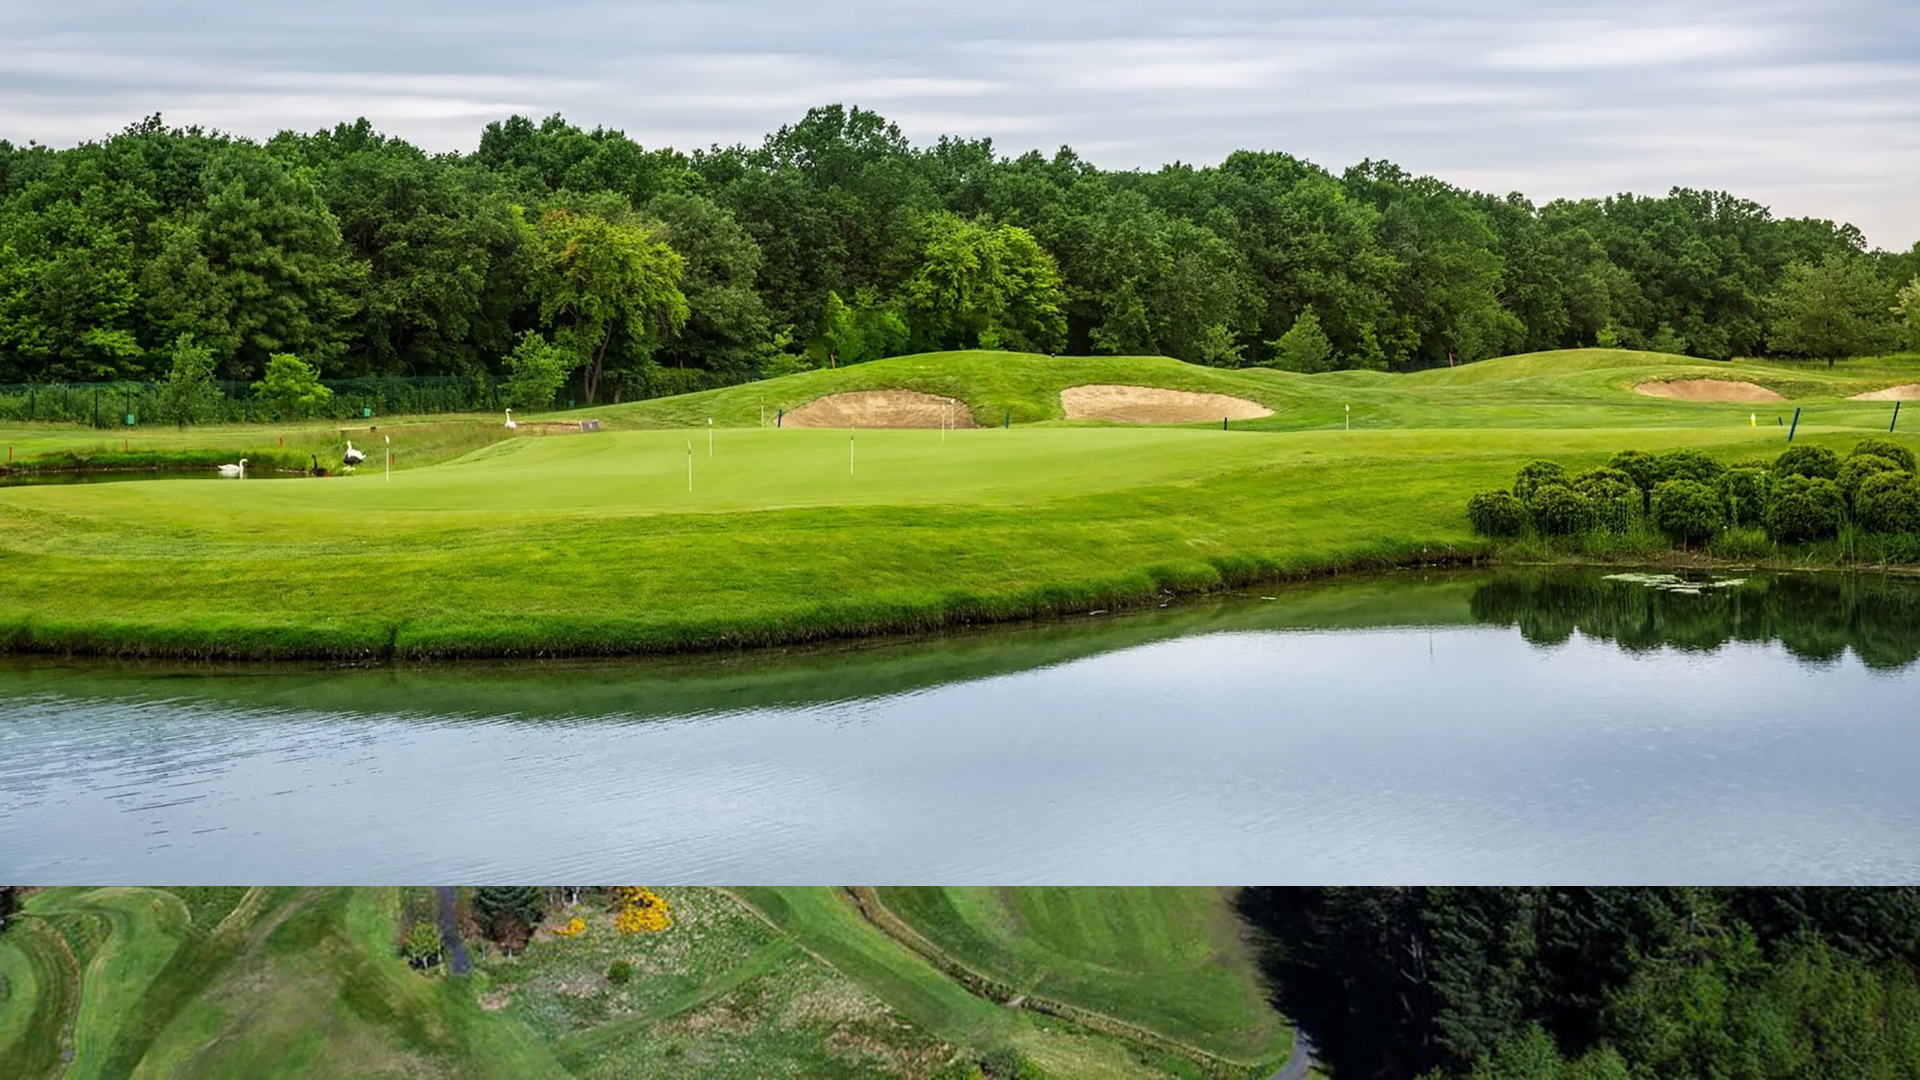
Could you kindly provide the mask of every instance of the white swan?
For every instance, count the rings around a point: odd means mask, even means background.
[[[243,478],[249,460],[243,458],[239,460],[238,464],[224,464],[217,467],[222,478]]]
[[[362,463],[365,459],[365,453],[352,447],[351,441],[347,439],[346,447],[343,457],[343,465],[352,466]]]
[[[512,411],[509,407],[506,411],[506,418],[505,425],[506,429],[511,430],[517,429],[517,424],[513,419],[511,413]]]

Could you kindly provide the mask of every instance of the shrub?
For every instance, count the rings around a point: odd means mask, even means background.
[[[264,378],[252,384],[252,390],[257,400],[265,411],[280,418],[304,418],[322,410],[332,399],[332,391],[319,383],[318,371],[292,354],[272,354],[269,358]]]
[[[1881,474],[1893,473],[1903,477],[1908,475],[1898,464],[1886,458],[1871,454],[1850,456],[1841,466],[1836,479],[1849,507],[1857,506],[1856,498],[1862,483],[1870,477]]]
[[[214,378],[216,361],[212,350],[195,342],[192,333],[178,335],[172,348],[173,357],[167,380],[159,384],[155,410],[160,419],[175,422],[179,427],[206,422],[217,415],[222,395]]]
[[[1631,530],[1643,515],[1645,503],[1643,492],[1622,474],[1609,470],[1596,470],[1612,474],[1590,479],[1584,477],[1576,486],[1577,491],[1588,498],[1593,508],[1597,524],[1612,533],[1625,533]]]
[[[1771,475],[1763,469],[1750,467],[1736,467],[1729,470],[1720,477],[1715,486],[1726,507],[1729,521],[1734,526],[1759,526],[1764,519],[1768,494],[1771,487]]]
[[[625,985],[631,981],[633,974],[633,968],[631,963],[624,959],[617,959],[609,964],[605,972],[606,979],[613,985]]]
[[[1705,484],[1694,480],[1678,479],[1661,482],[1652,492],[1651,513],[1654,524],[1664,534],[1676,542],[1691,544],[1707,540],[1725,525],[1725,511],[1719,494]]]
[[[1839,460],[1833,452],[1817,446],[1795,446],[1782,453],[1773,463],[1773,472],[1778,476],[1799,476],[1832,480],[1836,478],[1839,470]]]
[[[422,921],[414,924],[408,931],[402,942],[402,953],[410,965],[418,969],[426,969],[439,964],[442,945],[442,935],[437,926],[430,922]]]
[[[1880,533],[1920,533],[1920,481],[1903,472],[1881,472],[1862,481],[1854,498],[1855,520],[1866,531]]]
[[[1657,458],[1649,453],[1637,450],[1627,450],[1615,454],[1608,462],[1608,467],[1626,474],[1630,477],[1633,483],[1643,491],[1650,491],[1657,481]]]
[[[1786,476],[1776,481],[1765,519],[1766,531],[1770,538],[1779,543],[1795,543],[1829,539],[1837,536],[1844,520],[1845,508],[1844,497],[1832,479],[1810,478],[1795,474]]]
[[[1535,527],[1543,536],[1568,536],[1587,531],[1595,526],[1597,519],[1591,500],[1563,484],[1549,484],[1536,490],[1531,501],[1532,520]]]
[[[1725,465],[1703,452],[1692,450],[1679,450],[1660,455],[1655,459],[1655,487],[1660,482],[1678,480],[1688,480],[1711,486],[1726,470]]]
[[[1898,443],[1882,438],[1871,438],[1859,442],[1849,454],[1849,458],[1870,455],[1881,457],[1892,461],[1907,473],[1916,473],[1916,456],[1912,450]]]
[[[554,407],[556,394],[578,363],[574,353],[549,343],[536,331],[526,331],[515,347],[503,360],[510,374],[502,386],[505,405],[530,410],[545,410]]]
[[[1522,467],[1517,475],[1512,493],[1523,502],[1531,504],[1538,489],[1548,485],[1567,485],[1568,477],[1564,468],[1556,462],[1545,460],[1535,460]]]
[[[1572,478],[1570,486],[1584,493],[1593,485],[1606,481],[1616,481],[1638,488],[1638,482],[1629,474],[1621,470],[1607,466],[1601,466],[1576,475]]]
[[[1475,533],[1495,539],[1517,537],[1524,531],[1528,518],[1527,507],[1517,498],[1504,490],[1477,494],[1468,502],[1467,513]]]

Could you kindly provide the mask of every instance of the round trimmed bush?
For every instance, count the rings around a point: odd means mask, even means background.
[[[1587,497],[1562,484],[1549,484],[1536,489],[1530,502],[1533,523],[1537,531],[1546,536],[1567,536],[1587,531],[1595,526],[1597,519],[1591,500]]]
[[[1829,539],[1837,535],[1844,521],[1845,507],[1844,498],[1836,483],[1828,479],[1790,475],[1776,480],[1764,523],[1769,537],[1777,542],[1794,543]]]
[[[1523,502],[1531,504],[1539,488],[1550,485],[1566,485],[1570,482],[1566,471],[1559,463],[1547,460],[1535,460],[1522,467],[1517,476],[1512,491]]]
[[[605,972],[605,976],[609,983],[616,985],[624,985],[630,982],[634,973],[632,964],[624,959],[616,959],[609,964]]]
[[[1477,494],[1469,500],[1467,511],[1470,522],[1477,533],[1492,538],[1513,538],[1524,532],[1528,519],[1527,506],[1506,490]]]
[[[1864,478],[1854,499],[1855,519],[1862,529],[1878,533],[1920,533],[1920,480],[1902,472],[1884,472]]]
[[[1897,463],[1877,455],[1868,454],[1849,456],[1841,466],[1836,481],[1850,508],[1857,505],[1857,494],[1863,482],[1869,477],[1885,473],[1895,473],[1902,476],[1908,475]]]
[[[1649,453],[1637,450],[1627,450],[1616,453],[1607,463],[1607,467],[1625,473],[1635,485],[1644,491],[1650,491],[1657,481],[1657,458]]]
[[[1772,477],[1766,470],[1752,467],[1734,467],[1723,474],[1716,484],[1716,489],[1726,507],[1730,523],[1737,526],[1757,526],[1763,522]]]
[[[1646,496],[1625,475],[1608,470],[1596,470],[1611,473],[1613,475],[1583,480],[1575,489],[1588,498],[1594,510],[1596,522],[1599,526],[1613,532],[1628,532],[1644,514]]]
[[[1655,487],[1661,482],[1677,480],[1688,480],[1707,485],[1713,484],[1726,470],[1725,465],[1703,452],[1692,450],[1678,450],[1659,455],[1655,460]]]
[[[1578,491],[1586,492],[1590,486],[1606,481],[1616,481],[1634,487],[1639,486],[1631,475],[1621,470],[1606,466],[1602,466],[1576,475],[1571,479],[1571,485]]]
[[[1877,456],[1892,461],[1907,473],[1916,473],[1916,456],[1912,450],[1894,441],[1882,438],[1872,438],[1860,441],[1849,454],[1849,458],[1867,455]]]
[[[1773,465],[1773,472],[1778,476],[1799,476],[1832,480],[1837,477],[1840,463],[1838,457],[1832,452],[1821,447],[1804,445],[1789,448],[1776,459]]]
[[[1704,542],[1725,526],[1725,509],[1718,493],[1705,484],[1693,479],[1666,480],[1655,487],[1651,500],[1652,521],[1660,531],[1674,541],[1685,544]]]

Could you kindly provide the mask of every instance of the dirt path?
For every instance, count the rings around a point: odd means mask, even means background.
[[[449,972],[463,977],[471,972],[471,961],[467,948],[458,935],[456,920],[456,899],[454,887],[438,885],[435,889],[437,901],[437,920],[441,933],[443,948],[448,956]]]
[[[1306,1080],[1316,1063],[1311,1042],[1305,1034],[1296,1027],[1292,1047],[1289,1058],[1269,1080]]]

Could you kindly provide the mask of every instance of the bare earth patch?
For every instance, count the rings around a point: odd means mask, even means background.
[[[1853,395],[1849,400],[1874,401],[1897,401],[1920,400],[1920,383],[1911,383]]]
[[[1271,410],[1256,402],[1227,395],[1125,385],[1093,384],[1062,389],[1060,396],[1066,417],[1070,419],[1097,419],[1126,422],[1163,424],[1204,422],[1225,419],[1245,420],[1273,415]]]
[[[941,428],[972,428],[977,426],[968,408],[955,399],[908,390],[874,390],[842,393],[819,398],[785,414],[782,425],[807,428]]]
[[[1784,401],[1783,397],[1774,391],[1750,382],[1712,379],[1685,379],[1681,380],[1646,382],[1634,386],[1634,392],[1647,396],[1693,402],[1757,403]]]

